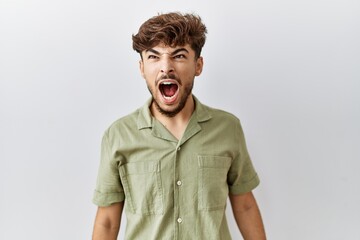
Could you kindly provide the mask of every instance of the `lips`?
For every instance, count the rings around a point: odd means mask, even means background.
[[[172,79],[165,79],[161,81],[160,81],[158,85],[160,91],[164,102],[167,104],[171,104],[175,102],[177,98],[179,91],[179,85],[177,81]]]

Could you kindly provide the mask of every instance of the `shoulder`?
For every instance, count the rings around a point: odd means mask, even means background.
[[[228,122],[235,123],[235,124],[240,122],[239,118],[235,115],[234,114],[224,110],[212,107],[202,104],[202,108],[210,114],[211,119],[218,121],[222,121]]]
[[[202,104],[202,107],[209,117],[208,119],[202,122],[203,129],[210,132],[217,132],[221,136],[223,140],[227,139],[230,140],[229,145],[236,143],[235,148],[238,147],[238,143],[242,140],[244,134],[242,128],[240,120],[237,116],[232,113],[225,110],[207,106]]]
[[[120,132],[124,132],[124,129],[126,132],[126,129],[131,131],[133,129],[137,129],[137,121],[140,109],[138,109],[133,112],[127,115],[121,117],[116,120],[110,124],[110,126],[105,130],[105,134],[110,135],[108,136],[120,134]]]
[[[239,121],[239,118],[235,115],[234,114],[227,111],[221,109],[213,108],[209,107],[209,108],[212,112],[214,116],[228,119],[232,121]]]

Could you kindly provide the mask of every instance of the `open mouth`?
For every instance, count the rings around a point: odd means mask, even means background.
[[[165,100],[175,100],[178,92],[179,87],[176,81],[172,81],[166,80],[159,84],[159,88],[162,95]]]

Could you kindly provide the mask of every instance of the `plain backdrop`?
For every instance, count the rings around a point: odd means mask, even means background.
[[[356,0],[277,0],[273,1],[257,0],[216,1],[194,0],[151,1],[89,0],[0,0],[0,239],[9,240],[31,239],[42,240],[71,240],[90,239],[96,210],[91,201],[96,180],[102,134],[112,122],[141,106],[150,96],[138,69],[139,55],[132,50],[131,36],[145,20],[157,14],[170,11],[193,12],[201,16],[208,28],[208,37],[203,52],[205,64],[203,74],[195,80],[194,94],[205,104],[232,112],[241,119],[250,153],[261,180],[260,186],[254,191],[261,209],[268,237],[273,240],[360,240],[360,48],[360,2]],[[228,220],[234,240],[241,238],[228,205]],[[123,226],[119,238],[123,239]]]

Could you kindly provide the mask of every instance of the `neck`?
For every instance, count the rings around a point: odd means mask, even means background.
[[[180,139],[184,132],[190,119],[195,108],[194,98],[191,94],[188,98],[186,103],[184,107],[179,113],[172,117],[169,117],[159,112],[154,103],[152,103],[151,108],[152,115],[159,121],[178,139]]]

